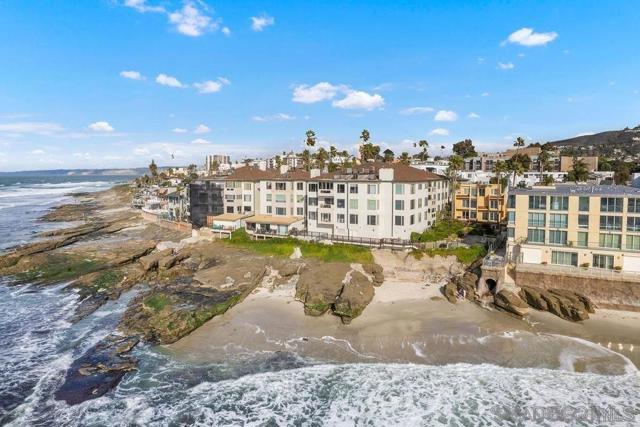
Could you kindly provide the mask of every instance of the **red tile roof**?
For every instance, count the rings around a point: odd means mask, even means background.
[[[352,168],[350,174],[345,170],[339,170],[334,172],[322,174],[310,180],[338,180],[361,181],[379,181],[379,170],[382,168],[394,169],[394,174],[393,181],[402,182],[422,182],[446,179],[444,177],[428,171],[424,171],[405,164],[396,163],[372,162],[356,166]]]

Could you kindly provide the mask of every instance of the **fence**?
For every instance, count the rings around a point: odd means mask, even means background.
[[[325,233],[306,231],[297,231],[297,230],[289,235],[293,237],[308,237],[317,240],[328,240],[332,242],[381,248],[396,249],[418,249],[422,250],[427,249],[468,247],[459,241],[452,241],[444,240],[433,242],[415,242],[405,239],[379,238],[374,238],[334,235]]]
[[[147,221],[152,222],[163,228],[164,228],[176,231],[188,232],[192,232],[192,225],[189,223],[172,221],[164,219],[157,215],[150,212],[142,211],[142,215],[143,219]]]
[[[596,268],[592,267],[579,267],[567,265],[531,264],[520,262],[516,265],[516,271],[551,274],[568,275],[600,279],[615,280],[622,280],[632,282],[640,282],[640,273],[630,272],[625,272],[617,270]]]

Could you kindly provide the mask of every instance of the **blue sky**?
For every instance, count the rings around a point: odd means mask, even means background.
[[[301,150],[306,129],[315,129],[322,144],[354,151],[361,129],[368,128],[374,141],[397,152],[412,150],[412,141],[425,138],[436,148],[470,137],[481,151],[509,147],[517,135],[539,142],[640,124],[640,52],[637,25],[640,15],[637,2],[499,1],[331,1],[313,2],[291,1],[108,0],[66,1],[4,0],[0,6],[0,51],[4,52],[0,74],[0,170],[146,166],[153,157],[160,165],[203,163],[205,154],[226,153],[236,159],[263,156],[284,150]]]

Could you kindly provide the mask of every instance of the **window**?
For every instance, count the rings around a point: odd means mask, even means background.
[[[300,195],[296,196],[296,199],[297,203],[303,203],[305,199],[305,196],[303,195]]]
[[[244,190],[250,191],[252,188],[252,184],[250,183],[244,183]]]
[[[338,199],[337,198],[336,203],[337,208],[344,208],[345,206],[345,199]]]
[[[515,224],[515,212],[511,211],[507,213],[508,224]]]
[[[551,230],[549,233],[549,244],[566,245],[567,241],[567,233],[566,231],[558,230]]]
[[[317,206],[318,204],[318,198],[316,197],[309,197],[308,200],[308,205],[311,206]]]
[[[608,269],[613,269],[614,265],[613,264],[613,256],[611,255],[594,254],[593,257],[593,267],[597,268]]]
[[[514,238],[515,236],[515,229],[513,227],[509,227],[508,229],[507,227],[507,237],[510,238]]]
[[[308,214],[309,221],[310,220],[316,220],[317,218],[317,212],[313,211],[310,211]]]
[[[278,203],[286,203],[286,195],[284,194],[276,194],[275,197],[275,202]]]
[[[547,216],[543,213],[529,213],[528,216],[528,225],[531,227],[545,227],[545,216]]]
[[[351,186],[350,184],[349,190],[350,194],[357,194],[358,192],[358,185],[356,184],[352,184]]]
[[[631,213],[640,213],[640,198],[629,198],[628,201],[628,212]]]
[[[410,187],[410,194],[415,194],[415,184],[411,184]]]
[[[271,193],[267,193],[266,196],[266,201],[268,202],[272,201],[272,195]]]
[[[415,200],[411,199],[413,200],[410,200],[410,209],[413,210],[415,209],[416,203],[415,205]]]
[[[276,190],[286,190],[286,182],[276,182],[275,184]]]
[[[615,216],[600,216],[600,230],[604,230],[621,231],[622,229],[622,218]]]
[[[567,228],[567,221],[568,215],[566,214],[550,214],[549,219],[550,217],[549,227],[554,228]]]
[[[345,215],[343,214],[337,214],[336,217],[337,223],[344,224],[345,220]]]
[[[276,215],[286,215],[286,208],[282,207],[276,207]]]
[[[345,193],[345,184],[337,184],[337,193]]]
[[[349,209],[358,209],[358,199],[349,199]]]
[[[308,191],[311,192],[317,192],[317,183],[310,183],[308,186]]]
[[[626,237],[626,249],[631,250],[636,250],[636,251],[640,250],[640,236],[636,236],[630,235]]]
[[[587,215],[582,214],[578,215],[578,227],[582,229],[588,229],[589,227],[589,216]]]
[[[319,189],[322,190],[333,190],[333,182],[324,182],[324,181],[319,183]]]
[[[541,229],[528,229],[527,237],[527,241],[530,243],[544,243],[545,241],[545,231]]]
[[[610,198],[603,197],[601,200],[601,212],[622,212],[623,200],[622,198]]]
[[[370,210],[378,210],[378,200],[372,199],[368,199],[367,202],[367,209]]]
[[[507,201],[507,208],[513,209],[514,207],[515,209],[516,201],[515,195],[509,195]]]
[[[496,200],[490,200],[489,207],[490,209],[494,210],[498,209],[498,201]]]
[[[244,195],[243,198],[244,201],[247,202],[251,202],[251,195]]]
[[[422,208],[422,198],[419,198],[418,201],[418,208]]]
[[[266,206],[266,210],[267,214],[272,214],[272,206]]]
[[[299,207],[297,208],[296,209],[296,215],[299,216],[304,216],[304,209],[303,207]]]
[[[404,216],[395,216],[394,223],[397,226],[404,226]]]
[[[551,196],[550,205],[550,209],[553,210],[559,210],[564,211],[568,210],[568,197],[566,196]]]
[[[271,190],[272,188],[272,182],[268,181],[267,183],[266,181],[266,189]]]
[[[607,248],[620,249],[621,247],[621,235],[617,234],[600,234],[599,239],[599,246],[603,248]]]
[[[395,210],[404,210],[404,201],[402,200],[396,200],[395,203]]]
[[[409,220],[410,218],[410,225],[413,225],[415,221],[414,220],[414,215],[412,215],[414,214],[410,215]]]
[[[529,196],[529,209],[533,209],[544,210],[546,209],[546,196]]]
[[[377,225],[378,221],[378,216],[376,215],[367,215],[367,225],[373,226]]]
[[[373,195],[378,194],[378,185],[376,184],[368,184],[367,187],[367,194]]]
[[[578,253],[572,252],[552,251],[552,255],[551,262],[552,264],[578,266]]]
[[[581,247],[587,247],[588,245],[588,233],[586,232],[578,232],[577,235],[577,241],[576,246]]]
[[[331,222],[331,214],[329,213],[321,213],[320,217],[320,221],[323,222],[327,222],[325,223]]]
[[[463,199],[462,202],[462,207],[464,208],[468,208],[470,207],[470,203],[469,199]]]
[[[297,184],[296,182],[296,187],[298,191],[303,191],[304,189],[304,183],[302,182],[298,182]]]
[[[395,189],[395,194],[398,195],[403,195],[404,193],[404,184],[398,184],[396,183],[394,187]]]
[[[589,197],[579,197],[579,211],[584,212],[588,212],[589,210]]]
[[[640,232],[640,217],[628,217],[627,220],[627,231],[634,232]]]
[[[350,224],[358,225],[358,215],[356,214],[350,214],[349,216]]]
[[[482,197],[486,196],[485,195],[485,188],[483,187],[478,189],[478,195]]]

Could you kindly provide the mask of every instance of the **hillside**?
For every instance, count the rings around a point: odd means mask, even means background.
[[[633,128],[627,128],[620,130],[606,131],[590,135],[584,135],[562,140],[548,142],[552,145],[564,151],[570,151],[587,152],[602,155],[612,155],[616,149],[628,154],[634,155],[640,152],[640,126]]]

